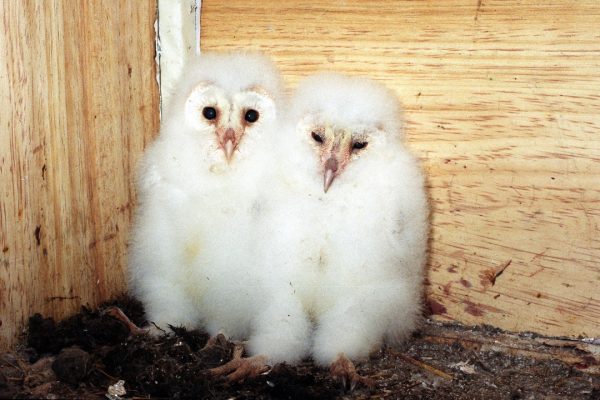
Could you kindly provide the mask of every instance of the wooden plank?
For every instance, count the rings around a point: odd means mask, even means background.
[[[134,199],[133,170],[144,146],[158,129],[158,95],[154,57],[154,40],[155,2],[117,2],[111,1],[75,2],[47,1],[0,2],[0,143],[0,348],[9,347],[31,313],[39,312],[59,318],[78,310],[81,304],[93,305],[124,290],[124,258]]]
[[[337,1],[309,0],[289,2],[267,0],[261,2],[204,0],[202,8],[202,50],[257,49],[273,55],[292,88],[302,76],[324,69],[370,76],[392,86],[404,103],[408,144],[421,157],[428,175],[433,214],[428,296],[439,318],[471,324],[485,323],[514,331],[535,331],[550,335],[600,336],[600,232],[600,92],[600,4],[597,0],[569,1],[460,0],[440,1]]]
[[[440,324],[429,320],[424,326],[421,337],[424,341],[434,344],[443,344],[454,346],[458,345],[465,349],[472,350],[477,354],[493,352],[522,357],[524,359],[547,360],[559,360],[575,368],[584,370],[586,374],[600,375],[600,346],[592,343],[586,343],[580,340],[566,339],[551,339],[529,334],[511,334],[494,329],[476,328],[466,329],[462,326]]]

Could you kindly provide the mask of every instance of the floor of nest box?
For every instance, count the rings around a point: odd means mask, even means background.
[[[138,302],[124,296],[94,310],[83,308],[79,314],[59,322],[37,315],[31,318],[29,333],[17,350],[0,355],[0,398],[112,398],[132,398],[165,397],[226,399],[251,398],[329,399],[333,398],[356,399],[386,398],[391,399],[481,399],[554,398],[600,399],[600,346],[582,341],[541,337],[534,334],[512,334],[488,327],[470,327],[426,321],[421,330],[402,345],[385,347],[357,366],[358,373],[376,383],[373,387],[359,387],[351,393],[343,393],[339,384],[331,379],[328,370],[318,368],[309,360],[295,366],[277,365],[268,373],[243,383],[230,385],[208,374],[207,369],[221,365],[231,359],[235,344],[223,338],[204,348],[208,338],[207,333],[176,328],[171,335],[159,338],[130,333],[129,327],[104,310],[117,305],[138,327],[145,324],[143,310]]]

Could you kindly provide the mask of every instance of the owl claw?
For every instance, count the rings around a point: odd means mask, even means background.
[[[267,357],[262,355],[257,355],[246,358],[242,358],[243,348],[240,344],[235,346],[232,360],[221,366],[208,370],[213,376],[225,378],[229,383],[236,383],[244,381],[247,378],[254,378],[257,376],[270,371],[271,370],[271,366],[267,364]]]
[[[356,380],[352,380],[351,383],[349,390],[350,392],[354,391],[354,390],[356,386],[357,382]]]
[[[357,373],[354,365],[342,352],[338,357],[330,366],[330,372],[334,380],[339,380],[344,391],[352,392],[358,384],[369,387],[373,387],[375,385],[374,381],[369,378],[361,376]]]
[[[343,376],[339,379],[341,380],[341,385],[343,390],[345,391],[347,386],[347,380],[345,376]]]
[[[204,346],[201,350],[205,350],[218,346],[223,346],[227,343],[227,339],[224,334],[220,332],[217,335],[210,337]],[[234,350],[235,352],[235,347]]]
[[[112,317],[120,321],[125,324],[129,330],[131,335],[141,335],[146,334],[150,332],[150,328],[140,328],[128,318],[126,314],[118,307],[114,306],[106,308],[103,313]]]

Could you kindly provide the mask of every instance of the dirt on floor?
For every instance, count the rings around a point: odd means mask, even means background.
[[[176,328],[167,336],[156,338],[145,335],[132,335],[125,324],[104,312],[108,307],[117,306],[139,326],[145,325],[143,308],[138,302],[124,296],[93,310],[84,307],[80,313],[57,323],[51,319],[36,315],[30,318],[29,329],[23,344],[16,351],[0,354],[0,398],[97,399],[189,398],[200,399],[526,399],[600,399],[600,345],[578,340],[544,338],[533,334],[510,334],[488,327],[470,328],[427,321],[419,332],[401,346],[384,348],[356,367],[359,373],[375,381],[375,387],[359,387],[351,392],[342,391],[341,384],[332,380],[327,370],[318,368],[310,360],[293,367],[282,363],[257,378],[233,384],[212,377],[206,370],[231,360],[234,344],[223,337],[212,346],[203,348],[209,338],[207,333]]]

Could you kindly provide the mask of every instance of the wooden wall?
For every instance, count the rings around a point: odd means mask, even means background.
[[[438,318],[472,324],[484,323],[515,331],[535,331],[551,335],[600,336],[600,3],[596,0],[549,1],[477,0],[419,1],[363,0],[334,1],[316,0],[295,1],[265,0],[260,2],[203,0],[201,22],[201,44],[202,50],[257,49],[271,54],[281,68],[292,88],[302,76],[324,69],[371,76],[394,88],[405,105],[409,146],[421,157],[428,175],[433,215],[433,223],[428,293],[431,307]]]
[[[152,1],[101,1],[32,0],[28,1],[0,1],[0,348],[9,347],[32,312],[61,317],[78,310],[81,304],[93,305],[124,290],[124,258],[134,195],[132,181],[134,167],[144,146],[158,129],[158,94],[154,56],[154,28],[156,3]]]
[[[394,88],[405,105],[409,146],[422,158],[429,180],[433,219],[428,295],[436,317],[472,324],[486,323],[515,331],[530,330],[552,335],[600,336],[600,90],[600,3],[595,0],[538,2],[532,0],[364,1],[202,1],[202,50],[250,48],[270,53],[282,69],[291,88],[306,74],[325,69],[372,76]],[[61,317],[77,310],[81,304],[93,305],[123,290],[126,246],[134,201],[133,170],[142,150],[158,129],[158,94],[154,56],[155,1],[0,1],[0,349],[9,346],[31,312]]]

